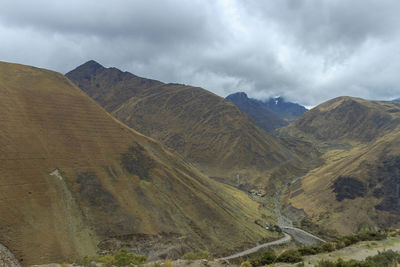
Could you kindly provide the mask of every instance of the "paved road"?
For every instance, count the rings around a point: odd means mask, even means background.
[[[283,234],[286,235],[282,238],[281,239],[265,243],[252,248],[229,256],[217,259],[218,260],[227,260],[240,257],[243,256],[253,253],[262,248],[274,245],[277,245],[285,243],[290,241],[291,240],[291,236],[285,233]]]

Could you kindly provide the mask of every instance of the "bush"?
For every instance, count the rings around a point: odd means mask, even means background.
[[[400,261],[400,253],[389,250],[390,251],[380,252],[377,255],[368,257],[363,261],[349,260],[351,261],[344,261],[341,259],[335,262],[325,260],[318,262],[318,267],[389,267],[396,266]]]
[[[144,264],[146,261],[146,256],[142,255],[138,255],[133,253],[129,253],[127,249],[123,248],[115,254],[103,255],[95,256],[94,261],[102,263],[106,266],[124,266],[132,264],[138,265],[140,264]]]
[[[321,246],[315,245],[310,245],[308,246],[304,246],[298,249],[299,253],[303,256],[308,255],[312,255],[317,254],[323,252],[324,252]]]
[[[258,266],[270,264],[275,262],[276,258],[276,256],[275,252],[271,249],[269,249],[260,256],[254,260],[251,261],[251,265],[254,266]]]
[[[167,259],[165,262],[164,267],[173,267],[173,264],[171,260]]]
[[[276,262],[285,262],[292,263],[301,262],[302,260],[302,258],[300,252],[296,250],[288,250],[284,252],[277,258]]]
[[[324,243],[321,247],[324,253],[325,252],[331,252],[335,250],[336,248],[336,244],[332,242],[328,242]]]
[[[183,259],[186,260],[198,260],[202,259],[213,260],[213,259],[209,253],[208,251],[202,251],[195,253],[196,252],[191,252],[184,254]]]
[[[246,262],[242,262],[240,266],[241,267],[252,267],[252,264],[248,261],[244,261]]]

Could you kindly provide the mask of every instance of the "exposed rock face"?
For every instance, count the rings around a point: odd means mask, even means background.
[[[15,257],[6,247],[1,244],[0,245],[0,267],[21,267],[20,263],[18,261]]]

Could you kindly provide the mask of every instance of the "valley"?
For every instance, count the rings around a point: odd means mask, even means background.
[[[184,85],[168,84],[143,78],[90,61],[67,74],[74,83],[61,74],[38,68],[8,63],[0,63],[0,98],[3,115],[1,137],[1,206],[0,243],[9,248],[23,265],[51,262],[116,251],[125,247],[136,253],[146,255],[147,260],[177,259],[192,251],[212,251],[212,256],[224,260],[234,260],[270,247],[323,244],[343,235],[398,226],[397,186],[398,174],[400,104],[343,97],[326,102],[303,114],[291,124],[269,133],[265,132],[242,111],[227,101],[203,89]],[[357,209],[358,217],[350,216]],[[53,244],[51,249],[41,243]]]
[[[344,267],[400,267],[400,57],[400,1],[292,0],[268,1],[221,0],[83,1],[47,0],[31,1],[0,0],[0,267],[283,267],[287,266]]]

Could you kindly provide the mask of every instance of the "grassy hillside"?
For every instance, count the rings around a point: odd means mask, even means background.
[[[268,213],[262,219],[259,207],[244,194],[237,190],[209,179],[179,157],[165,150],[155,141],[127,127],[112,117],[64,76],[51,71],[20,65],[0,62],[0,180],[0,243],[8,247],[23,264],[36,264],[50,262],[57,262],[95,253],[98,249],[112,249],[122,245],[130,245],[143,252],[172,257],[188,250],[207,249],[216,254],[227,253],[237,247],[249,245],[263,238],[275,237],[254,223],[255,220],[267,220]],[[158,247],[151,244],[156,238]],[[166,247],[161,246],[166,241]]]
[[[142,133],[156,139],[196,164],[200,169],[217,178],[226,181],[243,183],[248,181],[264,185],[273,172],[283,174],[294,166],[301,166],[306,153],[300,156],[276,138],[260,129],[251,119],[230,102],[212,93],[201,88],[177,84],[164,84],[157,81],[141,78],[129,73],[120,71],[114,68],[106,68],[93,61],[89,61],[65,75],[70,79],[114,116],[129,126]]]
[[[381,101],[369,101],[361,99],[346,97],[341,97],[322,104],[308,112],[299,119],[292,125],[282,129],[281,134],[295,136],[317,144],[323,153],[322,158],[324,164],[308,173],[302,180],[292,184],[286,193],[287,203],[296,208],[302,210],[316,222],[343,233],[355,232],[364,229],[379,227],[399,227],[400,217],[400,106],[399,102]]]

